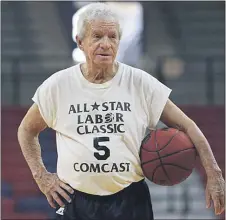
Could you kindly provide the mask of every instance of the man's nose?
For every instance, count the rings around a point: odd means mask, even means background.
[[[100,46],[105,49],[109,49],[111,46],[110,42],[108,37],[103,37],[101,41]]]

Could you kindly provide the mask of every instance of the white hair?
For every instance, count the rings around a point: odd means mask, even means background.
[[[119,27],[119,36],[121,39],[122,32],[118,16],[116,12],[108,5],[104,3],[92,3],[85,6],[79,10],[77,25],[77,36],[82,40],[85,35],[86,27],[89,22],[96,20],[114,21],[114,22],[118,23]]]

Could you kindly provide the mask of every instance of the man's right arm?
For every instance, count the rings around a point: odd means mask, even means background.
[[[62,189],[68,190],[67,191],[72,194],[73,193],[73,189],[61,181],[59,179],[57,175],[48,172],[45,167],[41,155],[41,149],[38,138],[39,133],[44,130],[47,126],[40,113],[37,104],[34,103],[28,111],[21,123],[18,129],[18,137],[19,143],[21,147],[22,152],[29,166],[33,176],[39,187],[41,191],[45,194],[50,205],[55,209],[54,199],[60,206],[64,205],[58,196],[59,194],[65,198],[69,203],[70,198],[66,192]]]
[[[47,126],[45,122],[40,114],[37,104],[33,104],[23,119],[19,127],[18,132],[18,137],[19,143],[21,147],[22,152],[29,166],[31,171],[34,178],[37,179],[41,177],[43,173],[47,172],[47,171],[43,163],[41,156],[41,149],[38,138],[39,133],[44,130]]]

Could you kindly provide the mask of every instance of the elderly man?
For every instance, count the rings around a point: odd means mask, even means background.
[[[144,71],[126,65],[115,60],[119,45],[121,34],[120,24],[116,15],[108,6],[102,3],[94,3],[87,6],[80,15],[78,22],[78,34],[76,38],[78,46],[85,54],[86,62],[79,64],[58,72],[49,77],[37,90],[33,98],[34,103],[28,111],[21,124],[18,131],[18,138],[23,154],[40,189],[45,195],[50,205],[56,209],[57,219],[94,220],[153,220],[153,212],[149,192],[141,169],[139,157],[139,150],[146,128],[154,129],[159,119],[171,127],[181,127],[189,136],[195,145],[199,154],[208,178],[206,190],[207,207],[213,199],[216,214],[220,214],[224,209],[224,182],[221,171],[218,166],[206,139],[196,124],[168,99],[171,90]],[[43,164],[38,136],[47,126],[56,130],[58,159],[57,166],[57,174],[49,173]]]

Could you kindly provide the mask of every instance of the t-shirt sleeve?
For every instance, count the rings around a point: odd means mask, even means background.
[[[55,100],[56,100],[56,86],[53,84],[55,84],[54,79],[50,78],[49,78],[41,84],[36,91],[32,99],[38,106],[40,113],[48,126],[49,127],[54,128],[56,122],[57,104]]]
[[[146,99],[148,111],[148,117],[149,119],[148,124],[150,129],[155,129],[155,128],[157,124],[160,119],[162,113],[170,94],[172,90],[166,86],[162,83],[152,76],[148,74],[146,74],[145,78],[145,82],[144,91]]]

